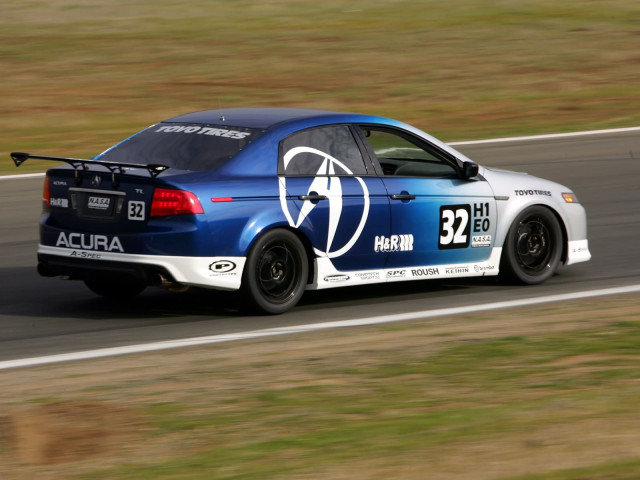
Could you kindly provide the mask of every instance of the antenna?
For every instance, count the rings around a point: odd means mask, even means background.
[[[221,112],[221,114],[219,118],[220,121],[223,122],[225,121],[225,117],[220,101],[220,97],[218,97],[218,108]]]

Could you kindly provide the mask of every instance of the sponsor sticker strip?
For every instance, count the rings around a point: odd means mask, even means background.
[[[339,271],[335,269],[329,259],[316,259],[316,266],[317,278],[316,283],[307,288],[311,289],[319,289],[330,288],[335,286],[358,285],[420,279],[432,279],[455,278],[479,276],[493,276],[499,274],[499,262],[502,248],[493,248],[490,258],[486,261],[466,264],[416,266],[364,271]]]

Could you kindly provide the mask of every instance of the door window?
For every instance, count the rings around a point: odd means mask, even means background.
[[[348,125],[336,125],[309,129],[292,134],[282,141],[280,150],[279,173],[289,176],[346,175],[367,175],[367,170],[361,153]]]
[[[442,152],[432,146],[413,138],[408,134],[402,134],[396,131],[366,127],[361,127],[365,137],[377,159],[385,176],[426,177],[434,177],[457,178],[458,174],[457,170],[450,159]]]

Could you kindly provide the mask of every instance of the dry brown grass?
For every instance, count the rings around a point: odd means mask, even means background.
[[[541,307],[525,312],[515,310],[374,327],[331,331],[252,341],[7,371],[0,374],[0,402],[4,439],[0,437],[0,471],[2,478],[55,478],[119,467],[97,476],[143,478],[172,475],[176,470],[200,478],[379,478],[432,479],[489,479],[582,466],[600,467],[602,463],[640,457],[640,425],[635,400],[640,392],[637,377],[640,357],[617,347],[625,322],[638,325],[640,298],[631,295]],[[486,360],[511,341],[526,347],[541,345],[526,355]],[[575,346],[596,334],[602,337],[604,345],[593,352]],[[340,446],[344,434],[354,443],[345,451],[324,444],[327,433]],[[406,426],[394,434],[394,427],[428,418],[423,435]],[[458,352],[484,345],[479,357],[463,358]],[[559,352],[545,350],[546,341],[558,345]],[[128,463],[149,466],[139,472]]]
[[[0,7],[0,114],[4,120],[0,151],[24,150],[79,157],[92,156],[131,133],[164,118],[194,110],[251,105],[297,106],[358,111],[395,117],[414,124],[448,141],[501,135],[637,125],[640,120],[636,102],[640,95],[640,58],[638,51],[640,5],[634,0],[557,2],[553,0],[521,0],[514,2],[460,0],[454,4],[438,0],[416,2],[407,0],[354,2],[343,0],[321,2],[282,0],[265,4],[248,0],[134,3],[123,0],[108,2],[54,0],[6,3]]]

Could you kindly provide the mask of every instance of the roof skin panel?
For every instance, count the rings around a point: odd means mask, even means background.
[[[363,115],[358,114],[311,109],[262,107],[260,108],[237,108],[209,110],[189,113],[171,118],[163,121],[168,122],[199,124],[209,124],[262,129],[269,129],[280,124],[304,120],[327,118],[340,119],[347,123],[355,117],[362,119]]]

